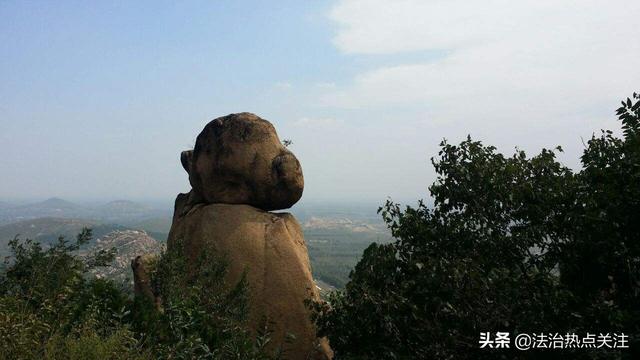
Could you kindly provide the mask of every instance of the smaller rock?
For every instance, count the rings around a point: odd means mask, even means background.
[[[89,250],[92,252],[115,249],[115,257],[110,266],[93,268],[90,273],[103,278],[107,278],[117,282],[133,285],[133,281],[130,268],[130,259],[145,254],[159,254],[162,250],[162,245],[144,231],[136,230],[115,230],[96,240],[95,245]]]
[[[154,254],[147,254],[139,256],[132,260],[131,265],[133,271],[135,287],[134,288],[134,292],[137,297],[141,297],[148,300],[149,302],[154,304],[157,310],[161,311],[162,305],[161,299],[156,292],[152,283],[152,275],[155,270],[159,256]]]

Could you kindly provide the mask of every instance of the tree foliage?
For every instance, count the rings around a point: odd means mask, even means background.
[[[246,282],[242,281],[234,287],[227,287],[224,281],[227,263],[217,258],[204,258],[198,265],[199,276],[188,276],[184,271],[187,266],[181,253],[165,252],[159,260],[155,280],[164,301],[162,311],[156,311],[154,306],[132,296],[109,280],[96,278],[88,271],[97,266],[105,266],[111,262],[115,252],[103,250],[83,257],[78,256],[78,249],[91,240],[91,231],[85,228],[73,243],[61,238],[52,246],[45,249],[35,241],[15,239],[9,243],[13,256],[7,258],[0,274],[0,358],[13,359],[275,359],[279,354],[267,354],[265,348],[269,341],[269,332],[251,336],[243,325],[246,314]],[[201,291],[206,286],[216,292]]]
[[[13,256],[5,260],[5,268],[0,277],[0,347],[3,351],[2,357],[10,359],[122,359],[153,358],[140,349],[138,341],[123,321],[128,315],[126,293],[107,280],[86,278],[87,272],[95,266],[104,266],[112,260],[113,252],[104,250],[83,258],[76,256],[76,250],[91,239],[91,231],[85,228],[72,243],[60,237],[57,243],[45,250],[38,242],[14,240],[9,243]]]
[[[338,359],[417,358],[437,359],[518,358],[631,358],[638,356],[640,319],[640,96],[635,94],[616,111],[622,122],[623,138],[616,138],[610,130],[589,140],[581,160],[584,169],[575,172],[559,163],[555,155],[563,149],[545,150],[531,158],[521,150],[507,158],[494,148],[468,138],[457,146],[442,141],[439,155],[431,160],[438,176],[429,189],[433,200],[431,208],[421,201],[417,207],[405,207],[388,200],[379,210],[396,240],[390,244],[369,246],[352,273],[344,291],[333,293],[328,304],[314,303],[314,318],[322,335],[327,335]],[[517,333],[589,333],[623,332],[630,336],[630,349],[614,351],[581,349],[543,352],[479,348],[479,333],[498,331]]]
[[[152,282],[157,296],[162,302],[160,311],[146,299],[138,298],[135,312],[137,316],[135,326],[139,333],[143,334],[147,346],[153,348],[156,355],[163,358],[180,359],[265,359],[278,358],[279,354],[268,354],[266,346],[269,342],[269,333],[266,329],[255,338],[251,336],[245,325],[248,301],[247,282],[244,277],[236,284],[227,284],[225,280],[228,262],[221,254],[202,253],[195,263],[188,263],[181,244],[176,244],[171,249],[164,252],[158,260],[152,278]]]

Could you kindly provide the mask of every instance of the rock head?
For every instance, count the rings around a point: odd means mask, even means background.
[[[195,195],[205,203],[246,204],[265,210],[276,210],[289,208],[299,200],[303,193],[304,181],[301,166],[296,157],[282,145],[274,128],[271,123],[251,113],[237,113],[218,118],[209,122],[198,136],[193,150],[181,153],[181,162],[188,174]]]

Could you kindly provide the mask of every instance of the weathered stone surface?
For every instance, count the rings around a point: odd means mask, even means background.
[[[245,271],[249,286],[249,328],[254,331],[260,327],[266,318],[271,324],[271,340],[273,346],[283,346],[289,359],[329,359],[331,352],[325,339],[317,339],[315,329],[310,319],[310,314],[304,303],[305,299],[317,299],[318,295],[312,275],[306,246],[300,226],[293,216],[287,213],[270,213],[248,205],[206,204],[187,205],[188,194],[180,194],[177,199],[174,220],[168,240],[168,247],[183,246],[184,253],[194,263],[202,252],[212,251],[227,258],[230,262],[227,281],[232,284],[238,282]],[[285,341],[288,333],[294,334],[296,338],[291,344]]]
[[[300,164],[294,155],[282,145],[272,124],[251,113],[237,113],[218,118],[208,123],[198,136],[194,150],[181,153],[181,161],[188,174],[194,193],[206,203],[245,204],[266,210],[288,209],[300,199],[304,186],[303,176]]]

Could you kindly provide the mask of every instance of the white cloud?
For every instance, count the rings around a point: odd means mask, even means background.
[[[342,0],[331,10],[330,17],[339,27],[333,43],[346,54],[395,54],[437,49],[446,50],[448,55],[431,61],[396,64],[367,71],[356,76],[350,84],[327,92],[321,100],[326,105],[350,108],[420,107],[436,118],[467,124],[491,121],[501,125],[509,118],[521,127],[532,121],[577,121],[593,116],[601,116],[603,105],[610,113],[619,99],[640,88],[640,68],[636,65],[640,56],[640,42],[637,38],[637,20],[640,16],[640,0],[595,1],[533,0],[508,1],[504,0],[471,1],[451,0]]]
[[[330,17],[341,27],[333,42],[344,52],[378,54],[444,48],[456,48],[510,38],[516,40],[522,48],[536,44],[528,44],[525,40],[556,40],[563,37],[567,40],[578,40],[580,45],[587,43],[595,44],[603,40],[621,42],[622,38],[612,40],[611,35],[632,37],[640,5],[635,0],[488,0],[484,1],[452,0],[340,0],[331,10]]]

